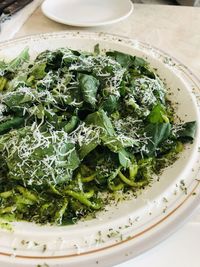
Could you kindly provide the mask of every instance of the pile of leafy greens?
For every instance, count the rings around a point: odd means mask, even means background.
[[[173,109],[166,97],[166,90],[162,82],[144,59],[115,51],[101,52],[97,44],[93,53],[75,51],[65,48],[40,53],[33,62],[29,60],[28,48],[24,50],[18,57],[10,62],[0,61],[0,217],[9,220],[25,220],[40,223],[48,223],[62,225],[74,222],[83,217],[103,208],[107,203],[101,196],[105,193],[112,194],[117,191],[125,192],[129,190],[136,191],[143,188],[151,182],[153,175],[158,173],[166,166],[171,165],[177,155],[183,148],[183,143],[194,140],[196,125],[195,121],[178,124],[174,123]]]

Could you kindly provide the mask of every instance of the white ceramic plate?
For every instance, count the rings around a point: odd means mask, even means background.
[[[42,6],[42,10],[45,15],[49,18],[57,22],[69,25],[76,26],[85,27],[98,26],[110,24],[120,21],[128,17],[132,13],[133,9],[133,3],[129,0],[69,0],[46,0]]]
[[[155,245],[177,229],[198,205],[200,196],[200,181],[198,177],[200,164],[198,160],[200,140],[197,139],[182,152],[179,159],[171,166],[165,169],[160,178],[159,182],[155,181],[151,187],[147,187],[137,198],[121,202],[116,206],[110,205],[105,212],[98,212],[97,218],[80,222],[75,225],[59,227],[51,226],[39,226],[31,223],[19,222],[12,223],[12,232],[0,228],[0,266],[7,267],[16,266],[21,267],[26,266],[76,267],[111,266],[133,257]],[[185,67],[176,60],[171,58],[163,52],[146,44],[121,37],[101,33],[71,32],[53,33],[28,37],[0,44],[0,58],[10,59],[16,56],[27,45],[30,49],[30,53],[33,58],[40,52],[46,49],[55,49],[59,47],[66,47],[88,51],[92,51],[95,44],[99,43],[101,49],[112,49],[146,58],[157,71],[161,78],[165,80],[167,88],[169,88],[169,97],[173,102],[177,102],[176,111],[177,115],[184,121],[196,120],[198,125],[197,136],[199,136],[199,130],[200,120],[198,102],[200,84],[196,77]],[[188,188],[186,193],[185,186]]]

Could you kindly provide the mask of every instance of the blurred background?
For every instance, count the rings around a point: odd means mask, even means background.
[[[132,2],[136,3],[153,4],[161,4],[178,5],[195,6],[200,6],[200,0],[132,0]]]

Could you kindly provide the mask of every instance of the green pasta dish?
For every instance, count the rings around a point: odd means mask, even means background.
[[[66,225],[91,215],[104,208],[109,202],[109,196],[115,195],[119,191],[123,194],[140,190],[151,183],[153,177],[161,172],[163,168],[173,163],[177,156],[184,148],[184,143],[191,142],[195,138],[196,121],[175,123],[174,118],[174,109],[166,96],[167,92],[165,86],[156,73],[143,58],[133,56],[116,51],[101,52],[97,44],[93,53],[72,50],[67,48],[61,48],[54,51],[45,51],[39,54],[34,61],[30,61],[28,49],[23,50],[18,57],[9,62],[1,61],[0,66],[0,218],[10,221],[24,220],[44,224]]]

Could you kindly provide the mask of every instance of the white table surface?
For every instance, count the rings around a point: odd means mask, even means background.
[[[12,19],[10,18],[3,23],[1,24],[0,37],[0,41],[4,41],[10,39],[12,39],[26,21],[36,9],[42,2],[42,0],[34,0],[20,11],[20,12],[15,13],[12,17]]]
[[[40,8],[35,11],[29,18],[15,36],[16,37],[45,32],[65,30],[81,30],[112,33],[121,35],[147,42],[167,52],[181,61],[191,69],[198,77],[200,73],[200,8],[189,7],[144,5],[135,4],[135,9],[132,15],[124,21],[109,26],[90,28],[78,28],[59,24],[48,19],[42,14]],[[133,259],[114,267],[170,267],[200,267],[199,241],[200,235],[200,211],[198,209],[183,227],[166,240],[152,249]]]

